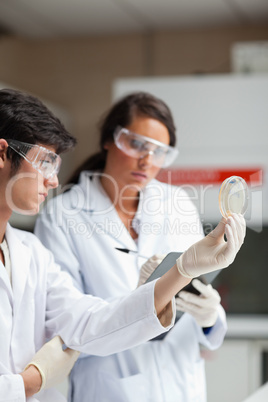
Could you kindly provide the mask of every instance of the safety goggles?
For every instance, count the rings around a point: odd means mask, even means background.
[[[10,148],[17,153],[33,166],[33,168],[40,172],[45,179],[50,179],[57,175],[59,171],[61,163],[61,159],[60,156],[44,147],[37,145],[30,144],[15,140],[9,138],[7,141]]]
[[[129,156],[138,159],[142,159],[148,155],[152,156],[151,157],[152,164],[158,167],[166,167],[172,164],[178,154],[178,150],[175,148],[162,143],[156,140],[132,132],[125,128],[117,127],[114,136],[115,145],[124,153]]]

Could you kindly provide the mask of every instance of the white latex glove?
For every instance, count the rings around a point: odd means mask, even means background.
[[[156,268],[162,261],[165,257],[167,255],[165,255],[156,254],[151,257],[143,264],[141,268],[140,273],[138,284],[137,288],[138,287],[145,283],[146,281]]]
[[[239,214],[232,214],[227,219],[223,218],[214,230],[201,240],[194,244],[181,255],[176,261],[177,267],[181,275],[188,278],[198,277],[202,274],[228,267],[234,260],[236,255],[244,241],[246,230],[246,224],[243,216]],[[227,241],[224,240],[224,234],[226,235]]]
[[[41,349],[34,355],[30,363],[26,366],[25,371],[30,365],[34,365],[39,371],[41,375],[42,379],[42,385],[40,390],[52,387],[61,382],[70,372],[80,353],[77,351],[68,348],[65,350],[62,349],[63,341],[58,335],[50,341],[43,345]]]
[[[176,309],[191,314],[195,319],[198,325],[204,328],[213,326],[216,322],[218,315],[218,307],[220,303],[221,299],[219,293],[210,284],[206,285],[197,279],[192,280],[192,285],[200,292],[200,296],[187,291],[180,291],[176,300]]]

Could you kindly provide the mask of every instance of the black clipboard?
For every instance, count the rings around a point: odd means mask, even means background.
[[[182,253],[180,252],[170,252],[162,261],[148,278],[145,283],[150,282],[162,276],[163,275],[176,264],[176,260],[179,258]],[[206,274],[196,277],[206,285],[213,281],[221,271],[221,269]],[[191,282],[187,285],[181,289],[198,295],[200,294],[194,287]],[[176,314],[176,318],[175,323],[179,320],[184,313],[177,310]],[[151,340],[160,340],[165,337],[167,333],[164,333],[157,337]]]
[[[162,261],[157,267],[151,275],[147,278],[146,283],[156,279],[160,277],[165,274],[168,270],[172,268],[172,266],[176,264],[176,260],[179,258],[182,253],[180,252],[171,252],[166,255],[166,256]],[[203,274],[197,278],[205,284],[208,284],[212,282],[217,276],[221,271],[221,269],[209,273],[205,274]],[[182,289],[180,290],[185,290],[198,295],[199,293],[193,286],[191,282]]]

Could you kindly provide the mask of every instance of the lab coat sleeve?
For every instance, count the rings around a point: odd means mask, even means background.
[[[62,269],[70,274],[74,285],[78,289],[83,293],[86,293],[84,288],[80,270],[80,263],[76,255],[73,242],[69,242],[69,236],[66,235],[65,222],[62,211],[60,210],[59,214],[62,219],[59,224],[55,224],[56,215],[52,214],[49,208],[57,208],[56,200],[52,200],[47,209],[45,207],[36,221],[34,232],[41,241],[44,246],[50,250],[53,250],[53,254],[55,259],[60,265]]]
[[[0,376],[0,402],[24,402],[26,401],[24,384],[23,381],[22,376],[18,374],[4,374]]]
[[[55,264],[51,253],[47,251],[51,257],[51,262],[48,274],[47,287],[47,300],[46,323],[47,333],[50,338],[56,334],[60,335],[66,345],[81,352],[102,356],[112,354],[130,348],[146,341],[170,329],[174,320],[175,311],[173,308],[173,316],[171,325],[163,327],[157,317],[154,310],[154,291],[155,281],[142,286],[126,296],[113,301],[109,303],[100,298],[82,294],[72,285],[71,279],[67,273],[60,271],[60,267]]]

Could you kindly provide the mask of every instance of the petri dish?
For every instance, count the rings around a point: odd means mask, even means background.
[[[246,181],[242,178],[238,176],[232,176],[226,179],[225,179],[220,188],[219,195],[219,208],[222,216],[227,218],[230,213],[235,213],[244,215],[248,207],[249,193],[248,187]]]

